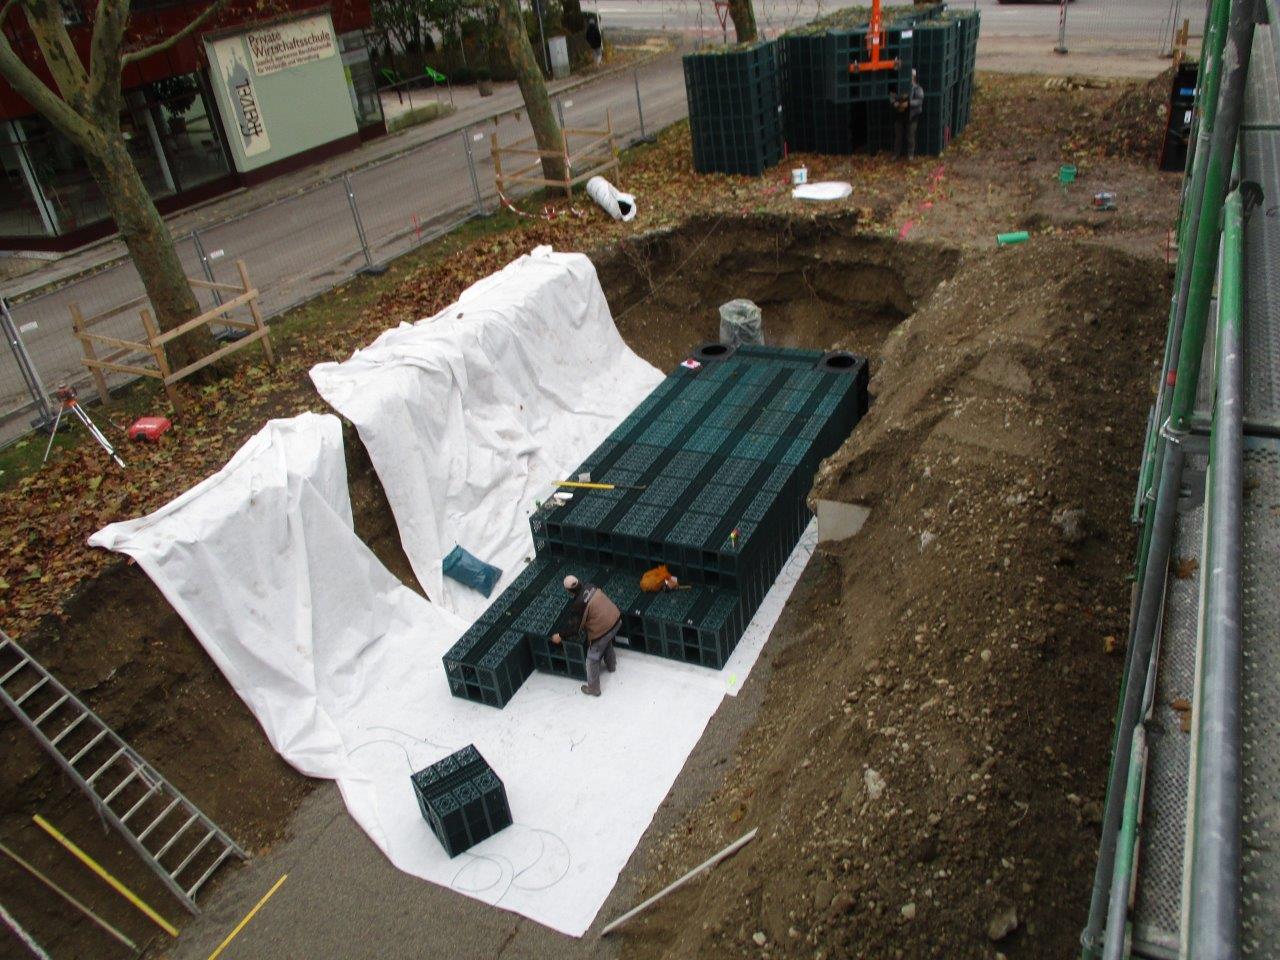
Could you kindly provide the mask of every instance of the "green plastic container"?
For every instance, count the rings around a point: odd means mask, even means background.
[[[1062,165],[1059,170],[1058,177],[1061,184],[1069,184],[1075,182],[1078,172],[1076,165]]]
[[[998,234],[996,238],[999,247],[1004,247],[1024,243],[1029,240],[1029,233],[1026,231],[1011,232]]]

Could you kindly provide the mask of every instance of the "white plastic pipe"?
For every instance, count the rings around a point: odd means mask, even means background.
[[[620,191],[607,180],[599,175],[589,179],[586,184],[586,193],[615,220],[630,222],[636,215],[635,196]]]

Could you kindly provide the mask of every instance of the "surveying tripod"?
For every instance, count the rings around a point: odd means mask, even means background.
[[[122,469],[126,465],[113,446],[84,410],[78,402],[76,390],[67,384],[55,389],[54,395],[61,402],[51,430],[42,465],[47,461],[59,426],[64,414],[69,410],[81,421],[91,436]]]

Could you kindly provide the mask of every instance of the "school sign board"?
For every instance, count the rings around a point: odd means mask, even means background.
[[[236,170],[247,173],[357,133],[357,124],[333,24],[329,14],[314,14],[205,40],[210,77]]]
[[[255,73],[261,76],[334,56],[338,50],[330,18],[326,15],[309,17],[250,32],[245,35]]]

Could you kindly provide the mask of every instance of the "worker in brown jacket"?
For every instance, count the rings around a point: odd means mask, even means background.
[[[602,659],[607,670],[612,673],[616,670],[616,653],[613,645],[622,623],[620,610],[601,589],[591,583],[581,584],[577,577],[571,575],[564,578],[563,585],[573,599],[562,623],[561,630],[566,633],[581,634],[587,646],[586,665],[587,683],[581,687],[583,693],[592,696],[600,696],[600,667]],[[557,644],[562,642],[561,632],[557,632],[551,636],[551,642]]]

